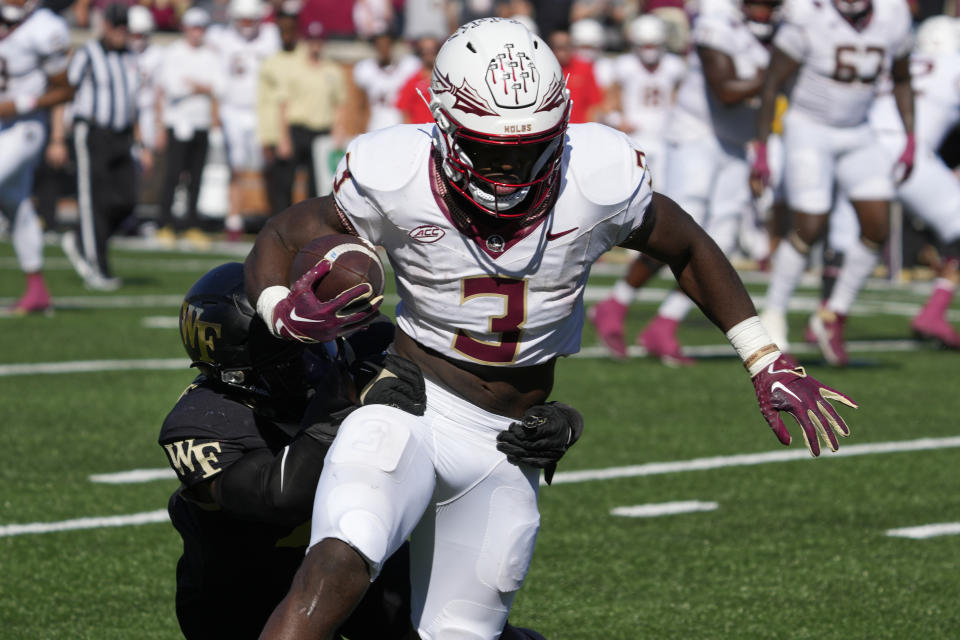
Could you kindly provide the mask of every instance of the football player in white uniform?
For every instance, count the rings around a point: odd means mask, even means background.
[[[765,142],[771,126],[777,92],[796,74],[784,120],[786,202],[793,213],[793,227],[786,242],[781,243],[773,257],[773,269],[764,312],[766,326],[781,348],[786,348],[786,305],[804,270],[811,245],[824,233],[833,198],[834,182],[849,196],[857,212],[861,229],[860,240],[851,243],[829,301],[810,318],[809,327],[828,362],[842,367],[848,359],[844,343],[845,320],[854,299],[878,261],[878,251],[889,235],[888,203],[893,194],[895,172],[903,179],[912,168],[915,150],[914,124],[909,55],[912,45],[911,19],[906,3],[901,0],[787,0],[784,6],[784,20],[775,37],[770,67],[762,93],[762,104],[757,124],[756,160],[753,174],[762,181],[767,177]],[[895,165],[884,161],[887,155],[866,119],[876,94],[878,79],[889,69],[893,79],[895,101],[906,131],[905,144]]]
[[[363,131],[371,131],[403,123],[403,114],[396,106],[398,93],[410,77],[421,68],[421,62],[416,55],[408,54],[396,59],[394,52],[395,39],[391,33],[381,33],[372,38],[375,55],[357,62],[353,69],[353,81],[360,88],[369,116]]]
[[[409,536],[411,553],[412,620],[422,640],[458,637],[485,640],[496,638],[528,570],[539,525],[537,468],[511,464],[497,448],[499,434],[512,422],[539,409],[551,392],[557,358],[579,351],[583,322],[583,294],[592,263],[616,244],[648,252],[671,265],[684,288],[728,336],[751,372],[765,417],[785,444],[790,439],[776,410],[788,410],[800,420],[812,451],[819,454],[819,438],[836,447],[836,433],[848,431],[826,398],[853,403],[798,370],[786,368],[762,328],[740,280],[712,239],[671,200],[652,191],[642,153],[621,133],[600,124],[568,125],[570,102],[558,61],[546,43],[515,20],[483,19],[463,25],[440,48],[429,91],[435,125],[401,125],[356,137],[339,167],[333,195],[300,203],[271,219],[259,235],[245,267],[248,294],[275,335],[298,340],[324,340],[369,321],[380,302],[364,283],[324,303],[310,289],[331,267],[324,259],[287,289],[287,276],[293,254],[316,236],[353,232],[385,248],[394,268],[400,298],[394,354],[417,363],[426,378],[427,406],[422,416],[385,406],[360,408],[345,420],[325,461],[314,506],[310,548],[288,594],[269,620],[262,638],[326,638],[352,608],[388,556]]]
[[[618,128],[627,133],[637,147],[643,149],[649,167],[654,175],[659,175],[664,166],[665,146],[663,136],[667,126],[668,114],[675,100],[678,87],[686,71],[686,65],[680,57],[666,51],[667,27],[661,19],[651,14],[645,14],[632,21],[627,28],[627,36],[634,50],[617,57],[614,62],[614,90],[617,96],[618,110],[621,116]]]
[[[908,178],[897,186],[896,196],[908,213],[918,217],[938,234],[943,258],[933,292],[920,312],[911,321],[911,329],[918,337],[933,339],[950,348],[960,348],[960,334],[947,322],[946,313],[952,300],[958,277],[958,260],[960,256],[960,181],[937,153],[948,133],[960,120],[960,36],[956,19],[945,16],[937,16],[924,21],[917,30],[916,49],[911,56],[910,73],[915,95],[915,128],[916,148],[915,165]],[[906,144],[906,135],[892,93],[885,89],[875,102],[869,116],[870,123],[891,158],[895,158]],[[832,253],[842,257],[856,238],[859,230],[856,217],[847,198],[839,196],[831,216],[828,245]],[[823,301],[829,298],[833,282],[824,277]]]
[[[46,144],[49,108],[69,100],[72,94],[66,78],[67,56],[70,42],[68,26],[64,20],[48,9],[37,9],[37,0],[2,0],[0,7],[0,150],[0,210],[12,223],[12,240],[19,264],[26,276],[26,291],[10,310],[15,314],[47,311],[51,305],[50,295],[42,275],[43,257],[42,229],[31,199],[34,172]]]
[[[212,25],[207,31],[207,41],[218,53],[222,62],[226,79],[223,93],[219,97],[219,116],[230,169],[229,210],[225,223],[228,239],[237,239],[244,228],[241,215],[243,183],[250,175],[259,173],[263,167],[262,151],[257,134],[256,100],[260,65],[263,60],[280,50],[281,44],[278,26],[273,23],[261,22],[266,8],[260,0],[231,0],[228,9],[230,25]]]
[[[675,104],[667,121],[664,136],[667,142],[662,187],[664,193],[674,199],[702,225],[724,251],[729,253],[736,247],[741,216],[752,214],[748,177],[747,143],[752,138],[763,74],[768,61],[767,45],[775,29],[779,0],[749,0],[741,4],[725,0],[710,0],[703,3],[692,33],[696,48],[689,56],[689,69],[679,87]],[[591,309],[590,317],[602,342],[615,357],[627,357],[624,328],[628,308],[639,290],[663,265],[647,256],[641,256],[631,264],[625,277],[615,284],[611,296]],[[669,295],[637,340],[650,354],[671,365],[692,363],[682,352],[675,333],[678,325],[694,305],[680,290]]]
[[[137,53],[137,65],[139,77],[139,89],[137,98],[138,114],[137,124],[139,128],[141,143],[149,149],[155,150],[159,124],[157,106],[157,85],[163,60],[163,47],[151,41],[151,36],[156,27],[150,10],[141,5],[133,5],[128,12],[128,25],[130,48]]]

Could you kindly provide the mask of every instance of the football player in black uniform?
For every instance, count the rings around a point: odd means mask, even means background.
[[[393,337],[393,324],[380,321],[342,341],[307,345],[273,338],[243,293],[243,265],[230,263],[214,268],[195,283],[182,304],[180,320],[181,339],[199,374],[164,420],[159,442],[182,483],[167,505],[173,524],[183,539],[184,549],[177,566],[176,612],[183,634],[189,640],[256,638],[274,607],[284,596],[306,550],[314,492],[325,455],[340,422],[355,406],[357,384],[368,381],[361,395],[365,403],[391,404],[421,415],[425,404],[422,375],[413,363],[382,353]],[[408,552],[405,544],[391,559],[340,632],[352,640],[399,640],[411,632]],[[566,437],[572,421],[579,436],[580,415],[573,409],[556,403],[537,425],[519,425],[503,445],[512,459],[551,468],[567,447],[557,447],[555,432]],[[507,625],[501,638],[513,640],[543,638],[539,634]]]

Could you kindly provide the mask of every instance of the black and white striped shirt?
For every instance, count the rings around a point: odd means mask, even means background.
[[[122,131],[132,128],[136,120],[138,77],[135,53],[129,50],[105,50],[101,42],[92,39],[74,53],[68,68],[68,81],[76,89],[73,108],[75,119],[86,121],[92,125]]]

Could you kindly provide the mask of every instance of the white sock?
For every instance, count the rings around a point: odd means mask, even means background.
[[[620,279],[615,284],[612,291],[612,297],[622,304],[628,306],[633,303],[637,296],[638,289],[633,287],[627,283],[625,279]]]
[[[772,258],[772,272],[764,306],[764,310],[772,310],[785,314],[791,297],[806,268],[807,256],[796,249],[790,241],[784,239],[778,246]]]
[[[844,256],[844,263],[839,273],[831,295],[827,303],[827,309],[842,315],[848,314],[857,296],[864,285],[867,278],[873,271],[879,261],[879,252],[868,247],[858,240],[849,247]]]
[[[658,309],[657,313],[658,315],[672,320],[681,321],[692,308],[694,304],[686,294],[678,290],[673,290],[667,296]]]
[[[43,267],[43,233],[38,216],[30,198],[25,198],[18,207],[12,229],[12,243],[21,268],[26,273],[38,272]]]

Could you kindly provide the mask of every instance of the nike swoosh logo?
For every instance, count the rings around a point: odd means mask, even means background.
[[[786,393],[794,397],[798,402],[800,399],[797,395],[792,392],[784,385],[781,382],[777,381],[771,385],[771,392],[775,391],[778,388],[782,389]]]
[[[546,236],[547,241],[551,241],[555,240],[572,232],[577,230],[580,227],[575,227],[561,232],[555,233],[548,232]]]
[[[326,320],[317,320],[306,318],[300,316],[296,313],[295,309],[291,309],[289,317],[293,320],[302,322],[315,323],[324,323]]]

